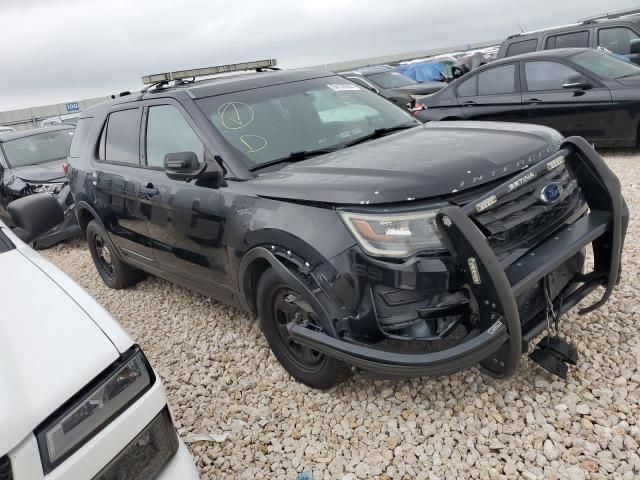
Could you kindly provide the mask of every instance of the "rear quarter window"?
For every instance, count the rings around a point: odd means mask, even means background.
[[[508,57],[536,51],[537,47],[538,41],[537,39],[531,39],[515,42],[509,45],[507,49],[506,56]]]
[[[81,155],[83,148],[88,138],[90,130],[93,120],[93,118],[90,117],[86,118],[81,118],[78,122],[74,131],[70,147],[69,154],[70,157],[77,158]]]

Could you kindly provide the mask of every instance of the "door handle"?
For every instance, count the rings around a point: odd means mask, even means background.
[[[140,187],[140,192],[139,190],[138,196],[142,198],[146,198],[154,196],[158,194],[159,194],[159,190],[157,188],[156,189],[152,183],[148,183],[145,187]]]
[[[464,106],[471,106],[476,105],[478,104],[474,101],[466,101],[461,104]]]
[[[539,104],[543,103],[543,101],[537,98],[532,98],[524,101],[525,104],[530,104],[528,105],[535,104]]]

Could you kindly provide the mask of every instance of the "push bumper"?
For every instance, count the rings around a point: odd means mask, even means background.
[[[519,178],[533,178],[563,161],[577,179],[590,210],[580,219],[537,246],[515,264],[503,267],[472,219],[478,210],[477,205],[493,197],[498,200],[513,190],[513,179],[495,188],[476,201],[463,207],[447,206],[438,211],[436,221],[455,264],[477,304],[478,320],[474,329],[470,331],[454,346],[437,352],[414,354],[392,351],[340,338],[331,330],[335,318],[330,308],[315,308],[322,330],[292,322],[287,327],[296,341],[361,369],[386,375],[407,377],[448,374],[480,364],[483,370],[494,377],[503,378],[513,375],[517,370],[521,356],[529,341],[546,328],[546,320],[541,319],[522,325],[516,299],[519,294],[529,289],[591,243],[594,254],[594,271],[573,280],[578,286],[555,305],[557,311],[565,313],[600,285],[604,287],[602,298],[578,312],[583,314],[596,309],[606,302],[619,278],[621,254],[628,221],[628,211],[621,193],[619,181],[603,160],[584,139],[577,137],[567,138],[559,151],[521,173]],[[313,304],[317,303],[318,291],[312,292],[294,277],[289,279],[306,299],[314,298]]]

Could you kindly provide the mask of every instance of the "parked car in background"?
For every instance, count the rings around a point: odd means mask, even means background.
[[[454,77],[453,67],[457,64],[457,61],[444,59],[431,59],[417,62],[411,62],[407,64],[402,64],[395,66],[396,71],[420,83],[429,82],[446,82],[450,80]]]
[[[423,121],[442,120],[494,120],[540,124],[556,129],[566,136],[579,135],[600,146],[634,146],[638,144],[640,129],[640,66],[622,61],[604,52],[584,49],[560,49],[530,53],[496,61],[481,67],[451,83],[448,87],[433,95],[418,100],[426,108],[416,113]]]
[[[640,64],[640,9],[632,9],[589,17],[573,24],[511,35],[501,44],[497,57],[504,58],[531,52],[561,48],[578,48],[585,47],[590,48],[603,47],[615,54],[625,56],[635,63]]]
[[[345,72],[341,73],[342,76],[367,89],[376,92],[400,106],[407,108],[411,108],[415,105],[415,101],[418,97],[436,92],[446,86],[446,83],[439,81],[430,81],[421,83],[398,72],[394,71],[393,67],[383,66],[377,67],[369,67],[349,72]]]
[[[11,226],[12,220],[7,211],[7,205],[13,200],[37,193],[46,192],[54,196],[63,208],[64,217],[61,223],[32,241],[37,248],[45,248],[76,235],[80,232],[73,211],[74,203],[65,174],[65,163],[74,130],[74,126],[64,125],[39,128],[10,133],[0,133],[0,219]]]
[[[140,349],[117,322],[86,292],[56,267],[25,244],[55,226],[64,216],[57,201],[46,193],[18,199],[8,207],[16,227],[12,230],[0,220],[0,291],[3,297],[0,318],[0,480],[150,480],[197,480],[198,476],[191,455],[178,437],[169,411],[163,385]]]
[[[258,315],[263,332],[276,358],[294,378],[316,388],[329,388],[341,382],[354,366],[371,373],[404,377],[447,374],[480,364],[489,375],[504,378],[515,373],[529,342],[548,327],[551,317],[569,310],[599,285],[607,288],[591,310],[604,303],[618,280],[622,245],[628,217],[618,180],[583,138],[564,139],[557,131],[536,125],[489,122],[436,122],[421,125],[409,112],[342,77],[317,69],[268,71],[274,61],[270,60],[145,76],[146,89],[88,109],[81,115],[71,150],[69,178],[77,203],[77,215],[97,270],[106,285],[121,289],[136,283],[141,269]],[[551,339],[537,350],[536,360],[556,374],[567,376],[565,360],[575,362],[578,354],[560,339]],[[595,272],[583,275],[585,246],[593,244]],[[252,68],[259,71],[196,80],[193,76]]]

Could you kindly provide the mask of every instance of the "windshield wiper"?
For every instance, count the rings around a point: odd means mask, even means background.
[[[419,125],[418,123],[413,123],[408,124],[403,124],[392,127],[388,127],[375,129],[372,133],[351,141],[347,142],[341,145],[344,148],[359,144],[371,140],[376,139],[395,132],[406,129],[412,128]]]
[[[324,149],[306,150],[293,152],[286,156],[265,162],[250,168],[250,171],[253,171],[264,168],[282,163],[290,163],[299,161],[307,159],[316,156],[324,154],[331,153],[337,150],[337,148],[322,148]]]

